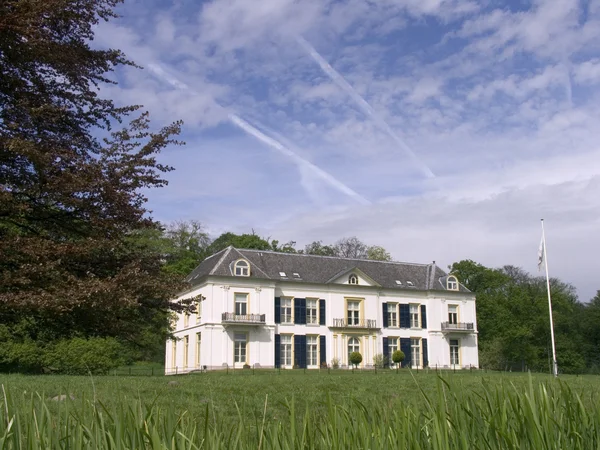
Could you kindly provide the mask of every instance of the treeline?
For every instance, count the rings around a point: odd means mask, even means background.
[[[496,370],[516,370],[551,371],[552,355],[546,281],[545,277],[533,276],[519,268],[511,266],[493,269],[469,260],[452,264],[451,270],[465,286],[477,294],[477,316],[479,335],[480,366]],[[565,373],[600,372],[600,292],[588,303],[580,302],[573,286],[556,278],[550,279],[558,370]]]

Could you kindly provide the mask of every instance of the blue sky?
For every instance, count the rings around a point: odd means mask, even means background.
[[[582,301],[590,299],[600,287],[596,255],[600,246],[600,0],[485,1],[425,0],[216,0],[208,2],[185,0],[127,0],[119,11],[123,18],[98,26],[96,46],[120,48],[145,70],[125,69],[115,74],[121,84],[104,88],[106,94],[125,104],[144,104],[157,126],[183,118],[185,147],[169,148],[160,158],[177,169],[168,175],[169,187],[149,193],[151,209],[158,220],[199,219],[215,235],[225,230],[257,232],[283,241],[296,240],[299,247],[318,238],[330,243],[340,237],[356,235],[367,243],[385,246],[397,260],[448,264],[466,257],[490,266],[513,264],[535,273],[541,228],[539,218],[546,218],[550,272],[576,285]]]

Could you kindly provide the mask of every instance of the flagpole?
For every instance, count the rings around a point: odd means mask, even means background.
[[[543,256],[545,264],[546,278],[548,300],[549,310],[552,352],[553,370],[553,374],[556,378],[558,375],[558,369],[556,357],[556,353],[554,333],[553,319],[551,297],[549,277],[546,245],[544,225],[544,219],[541,219],[542,230],[543,252]]]

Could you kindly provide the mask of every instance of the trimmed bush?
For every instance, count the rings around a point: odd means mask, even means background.
[[[395,364],[400,364],[405,358],[405,354],[401,350],[397,350],[393,352],[392,356],[392,360],[394,363]]]
[[[349,357],[351,364],[355,366],[356,368],[362,361],[362,355],[358,352],[352,352]]]

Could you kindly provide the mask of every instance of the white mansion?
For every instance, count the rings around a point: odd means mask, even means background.
[[[203,369],[241,368],[245,366],[267,368],[316,368],[335,365],[349,367],[349,353],[360,352],[363,358],[361,367],[372,367],[376,355],[390,356],[397,349],[405,353],[404,367],[478,368],[478,356],[475,296],[452,275],[448,275],[435,264],[420,264],[377,261],[239,249],[229,247],[203,261],[187,278],[191,288],[174,301],[202,297],[196,304],[197,314],[178,314],[174,334],[177,338],[166,343],[166,374],[182,373]]]

